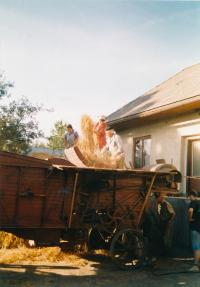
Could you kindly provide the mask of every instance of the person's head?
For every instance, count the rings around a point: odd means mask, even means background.
[[[198,197],[198,193],[194,190],[191,190],[189,194],[189,196],[190,200],[194,200]]]
[[[73,130],[73,128],[71,124],[69,124],[68,123],[67,128],[68,133],[71,133]]]
[[[99,117],[99,121],[101,122],[105,122],[106,121],[106,117],[102,115],[102,116]]]
[[[113,129],[107,129],[106,132],[106,136],[110,137],[111,138],[114,134],[115,133]]]
[[[154,193],[154,194],[158,203],[162,203],[163,202],[165,198],[165,194],[160,192],[158,192]]]

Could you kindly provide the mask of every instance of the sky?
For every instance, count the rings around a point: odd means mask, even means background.
[[[145,1],[111,0],[12,0],[0,0],[0,72],[4,73],[7,79],[14,82],[15,86],[12,90],[12,98],[16,99],[25,96],[33,103],[41,103],[53,112],[43,112],[38,115],[39,125],[44,132],[48,136],[55,122],[59,120],[70,123],[79,131],[81,115],[87,114],[95,120],[101,115],[108,115],[181,70],[187,67],[200,62],[200,2],[184,1]]]

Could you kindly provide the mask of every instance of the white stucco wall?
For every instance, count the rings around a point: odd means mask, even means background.
[[[187,142],[188,138],[193,137],[200,136],[200,116],[198,113],[194,113],[183,116],[175,117],[173,119],[165,120],[160,120],[156,123],[131,128],[119,133],[123,140],[125,152],[126,163],[132,162],[133,156],[133,139],[139,137],[150,135],[152,140],[151,143],[151,152],[150,163],[151,165],[155,164],[155,159],[165,159],[166,163],[171,163],[177,167],[182,173],[184,177],[186,176]]]

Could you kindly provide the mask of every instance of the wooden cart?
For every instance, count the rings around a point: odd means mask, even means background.
[[[75,244],[86,245],[91,249],[105,248],[110,251],[112,259],[119,267],[124,269],[135,268],[144,257],[144,245],[141,226],[143,215],[149,198],[154,191],[177,192],[173,181],[176,181],[176,172],[165,172],[137,170],[127,170],[95,168],[70,166],[70,163],[60,160],[59,165],[48,161],[0,151],[0,229],[17,235],[23,238],[34,240],[38,243],[56,244],[63,239]]]

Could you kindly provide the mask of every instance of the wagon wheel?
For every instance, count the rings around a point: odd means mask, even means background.
[[[92,228],[90,228],[88,232],[88,242],[87,240],[88,246],[88,250],[105,249],[109,249],[109,244],[108,239],[107,241],[109,235],[104,231],[97,229],[99,228],[94,227]]]
[[[117,203],[116,204],[114,212],[108,209],[107,210],[106,217],[100,217],[100,223],[101,229],[109,233],[113,236],[113,235],[124,223],[124,219],[126,212],[121,204]]]
[[[110,252],[112,260],[120,269],[125,270],[129,270],[138,268],[140,266],[144,259],[144,244],[143,237],[137,232],[131,229],[123,229],[116,233],[116,234],[113,238],[110,248]]]
[[[111,215],[108,211],[106,220],[105,218],[100,218],[100,228],[110,234],[112,234],[116,231],[122,220],[122,218],[116,214]]]

